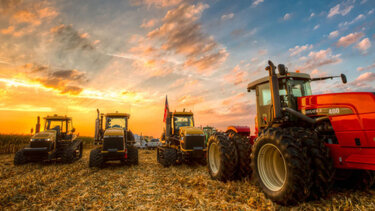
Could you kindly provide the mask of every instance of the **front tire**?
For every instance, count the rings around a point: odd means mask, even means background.
[[[127,151],[128,155],[128,163],[131,165],[138,165],[139,162],[138,157],[138,149],[135,147],[130,147],[126,150],[129,150]]]
[[[90,154],[89,163],[89,167],[93,167],[102,168],[104,165],[104,159],[102,154],[101,153],[101,148],[98,148],[91,150]]]
[[[305,200],[309,195],[309,191],[311,184],[311,175],[308,168],[310,164],[301,144],[292,137],[287,130],[279,128],[272,128],[271,130],[267,130],[258,137],[253,147],[251,157],[251,166],[258,184],[259,184],[265,195],[273,201],[283,205],[293,205]]]
[[[168,167],[176,163],[177,157],[177,150],[172,148],[164,148],[161,152],[163,153],[163,157],[161,158],[160,159],[161,164],[165,167]]]
[[[24,150],[23,149],[18,151],[17,151],[14,157],[14,165],[22,165],[27,163],[27,158],[24,154]]]
[[[63,163],[71,163],[76,159],[74,159],[76,154],[76,150],[71,148],[70,146],[69,148],[67,148],[62,152],[61,159]]]
[[[223,181],[233,180],[236,171],[237,161],[237,155],[235,146],[233,142],[229,140],[228,136],[221,134],[215,134],[209,138],[208,142],[207,155],[207,165],[209,173],[212,179]]]

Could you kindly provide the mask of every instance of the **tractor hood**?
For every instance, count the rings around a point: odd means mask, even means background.
[[[33,139],[50,139],[51,141],[55,140],[56,135],[56,131],[54,130],[46,130],[48,131],[44,131],[37,133],[30,138]]]
[[[298,97],[298,110],[305,114],[309,116],[315,116],[326,115],[330,116],[335,115],[356,114],[375,113],[375,93],[367,92],[348,92],[346,93],[338,93],[328,94],[314,95],[302,97]]]
[[[111,137],[115,136],[118,137],[119,136],[123,137],[124,135],[124,130],[121,128],[108,128],[110,129],[106,129],[104,133],[104,137],[110,137],[113,136]]]
[[[185,127],[181,127],[180,130],[180,135],[186,136],[189,135],[202,135],[203,137],[204,133],[203,130],[199,129],[201,128],[190,127],[192,126],[189,126]]]

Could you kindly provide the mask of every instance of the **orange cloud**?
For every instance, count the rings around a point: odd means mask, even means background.
[[[239,65],[236,65],[230,73],[224,76],[224,80],[229,83],[233,83],[235,85],[240,85],[248,81],[248,73],[242,70],[241,69]]]
[[[138,6],[143,4],[149,6],[163,7],[167,7],[174,6],[180,3],[183,0],[130,0],[131,4]]]
[[[174,53],[185,56],[186,60],[184,63],[185,67],[195,67],[200,72],[209,71],[221,64],[226,60],[228,54],[225,48],[220,48],[212,36],[205,34],[201,29],[201,25],[196,22],[200,17],[202,13],[209,5],[200,3],[196,5],[192,5],[182,4],[176,8],[169,10],[162,20],[163,24],[158,28],[148,33],[147,37],[151,39],[155,39],[162,42],[161,49],[170,53]]]
[[[145,20],[144,20],[141,26],[143,28],[149,28],[155,26],[155,24],[159,21],[156,19],[151,19],[147,21]]]
[[[196,96],[187,95],[183,96],[179,98],[178,97],[177,103],[178,101],[178,106],[181,107],[190,107],[200,103],[204,102],[204,98],[201,96]]]

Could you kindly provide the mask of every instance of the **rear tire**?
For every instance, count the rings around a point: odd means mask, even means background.
[[[292,137],[287,129],[277,128],[271,128],[271,129],[264,131],[256,140],[253,146],[251,156],[251,166],[257,182],[267,197],[277,203],[284,205],[290,205],[305,201],[309,194],[311,183],[311,175],[309,172],[309,168],[310,164],[301,144]]]
[[[307,156],[311,161],[310,168],[312,172],[312,185],[310,193],[310,198],[315,199],[324,198],[328,194],[332,187],[334,182],[334,178],[335,170],[333,161],[329,150],[326,146],[324,142],[318,138],[316,133],[305,129],[306,128],[290,128],[290,134],[299,140],[303,144],[307,151]]]
[[[160,158],[161,163],[164,167],[168,167],[176,163],[177,157],[177,150],[172,148],[165,148],[162,150],[163,156],[164,157]]]
[[[104,159],[102,154],[101,153],[101,148],[98,148],[91,150],[90,154],[89,163],[89,167],[93,167],[102,168],[104,165]]]
[[[251,164],[251,157],[250,159],[251,153],[251,147],[250,140],[246,137],[236,134],[234,135],[233,135],[231,139],[232,139],[236,146],[237,153],[238,157],[238,162],[236,176],[238,179],[251,177],[252,173]]]
[[[14,165],[21,165],[26,164],[28,160],[27,161],[27,157],[24,155],[24,151],[23,149],[18,151],[17,151],[14,157]]]
[[[138,165],[139,162],[138,157],[138,150],[137,148],[132,146],[133,147],[128,147],[127,151],[128,155],[127,153],[128,158],[126,159],[128,159],[128,163],[131,165]]]
[[[209,138],[208,142],[207,155],[207,165],[209,173],[212,179],[223,181],[233,180],[236,171],[237,161],[237,155],[235,146],[233,142],[229,140],[228,136],[221,134],[215,134]]]

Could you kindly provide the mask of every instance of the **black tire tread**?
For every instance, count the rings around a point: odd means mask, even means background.
[[[93,167],[102,168],[104,164],[104,161],[103,157],[101,153],[101,148],[96,148],[92,150],[91,150],[90,154],[89,163],[89,167]]]
[[[208,145],[207,154],[207,165],[209,173],[212,179],[213,179],[225,182],[227,181],[234,180],[235,178],[236,169],[238,161],[238,158],[236,148],[234,142],[230,140],[228,136],[224,134],[220,133],[217,133],[210,137]],[[209,149],[210,145],[215,142],[219,147],[220,151],[220,159],[221,157],[220,164],[220,168],[217,174],[215,175],[212,171],[210,167],[209,158]]]
[[[257,182],[261,187],[266,196],[275,202],[284,205],[292,205],[306,200],[310,193],[311,181],[311,174],[309,171],[310,162],[300,142],[294,140],[294,137],[290,135],[290,131],[288,129],[278,128],[270,128],[264,130],[254,143],[251,155],[251,167],[252,167],[254,176]],[[274,142],[282,153],[285,159],[287,167],[290,172],[285,185],[285,191],[279,192],[273,195],[268,194],[266,189],[257,173],[257,153],[262,143],[263,142]]]

